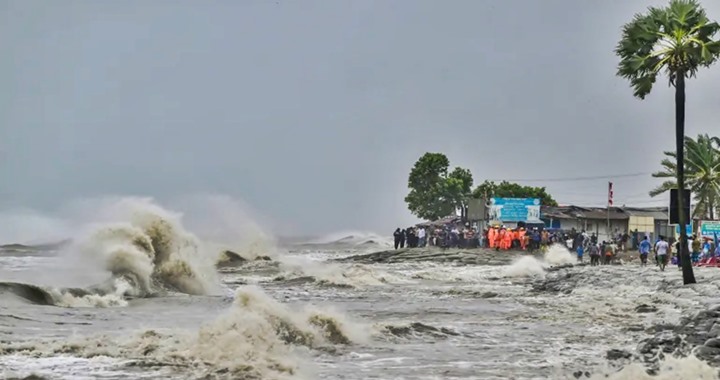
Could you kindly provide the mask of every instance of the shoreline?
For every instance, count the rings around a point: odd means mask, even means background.
[[[517,259],[526,256],[531,256],[541,261],[546,253],[541,250],[531,252],[520,250],[497,251],[490,248],[452,248],[424,247],[422,248],[407,248],[382,250],[331,260],[335,262],[353,262],[367,264],[381,263],[388,264],[412,261],[417,262],[429,261],[442,263],[453,262],[462,263],[466,265],[506,265]],[[634,251],[617,253],[614,264],[622,265],[639,261],[639,253]],[[589,264],[589,256],[585,254],[583,262],[579,265]],[[571,251],[567,250],[568,256],[577,257]]]

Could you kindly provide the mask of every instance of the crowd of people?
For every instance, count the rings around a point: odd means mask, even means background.
[[[525,227],[510,228],[503,225],[493,226],[482,231],[468,224],[448,224],[444,225],[417,226],[404,229],[398,228],[394,231],[394,249],[433,246],[444,248],[488,248],[498,250],[525,250],[532,251],[544,248],[551,244],[559,243],[577,254],[578,262],[583,262],[585,255],[589,255],[591,266],[612,264],[619,252],[626,252],[630,243],[632,249],[638,249],[641,266],[647,266],[649,255],[653,254],[655,264],[663,270],[667,264],[680,265],[678,243],[673,239],[668,241],[661,235],[652,243],[648,235],[641,237],[636,233],[619,232],[608,241],[600,241],[595,233],[591,234],[573,229],[566,232],[535,227],[526,229]],[[716,238],[699,238],[695,234],[687,241],[693,265],[704,266],[720,266],[720,241]]]
[[[720,266],[720,242],[716,235],[714,239],[707,237],[699,237],[696,235],[692,235],[688,240],[688,247],[692,264],[696,266]],[[679,242],[675,240],[674,244],[668,245],[668,257],[672,257],[670,262],[674,265],[680,265],[680,255]],[[646,248],[640,251],[641,256],[647,252]]]
[[[679,241],[675,240],[668,241],[664,236],[659,236],[654,243],[650,241],[650,237],[646,235],[638,242],[633,241],[633,245],[636,245],[639,254],[641,266],[647,266],[649,256],[653,254],[655,263],[663,271],[667,264],[680,265],[680,256]],[[589,237],[583,232],[573,243],[573,248],[577,253],[578,261],[582,262],[584,253],[588,251],[591,261],[591,265],[599,265],[601,260],[606,264],[610,264],[619,250],[626,250],[627,234],[612,241],[599,243],[593,241],[593,237]],[[691,255],[691,261],[693,265],[702,266],[720,266],[720,245],[717,239],[703,238],[692,235],[688,241],[688,248]]]
[[[596,234],[588,235],[584,230],[577,233],[572,230],[570,237],[571,250],[577,253],[577,258],[579,262],[583,262],[585,253],[589,254],[591,266],[602,265],[610,265],[617,256],[618,251],[625,251],[626,245],[622,244],[628,240],[615,239],[600,242]]]
[[[535,228],[527,229],[525,227],[511,228],[504,226],[495,226],[482,230],[467,224],[463,225],[451,224],[439,226],[423,226],[409,227],[405,229],[397,228],[393,233],[395,249],[404,248],[415,248],[429,246],[434,246],[442,248],[492,248],[498,250],[520,249],[533,251],[554,243],[560,242],[568,236],[555,231]]]
[[[435,246],[445,248],[479,248],[479,238],[477,230],[468,226],[461,229],[456,225],[451,226],[433,227],[426,228],[423,226],[409,227],[405,229],[398,228],[393,232],[395,249],[408,247],[409,248],[421,248],[427,246]]]

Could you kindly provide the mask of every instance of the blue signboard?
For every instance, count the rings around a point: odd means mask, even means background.
[[[715,238],[716,234],[720,239],[720,221],[702,221],[700,226],[701,234],[704,237]]]
[[[686,224],[686,232],[687,236],[691,236],[693,235],[692,224],[688,224],[687,226]],[[676,235],[679,235],[680,233],[680,227],[679,225],[675,225],[675,229]]]
[[[520,222],[543,223],[540,219],[540,199],[536,198],[490,198],[489,212],[490,220],[497,220],[505,222]]]

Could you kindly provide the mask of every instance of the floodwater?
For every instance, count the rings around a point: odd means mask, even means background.
[[[651,326],[677,323],[681,317],[720,302],[720,269],[698,268],[698,284],[683,288],[679,270],[625,265],[595,267],[570,265],[575,259],[564,248],[554,247],[542,257],[490,252],[464,253],[464,259],[478,254],[476,260],[446,260],[457,251],[400,256],[391,263],[372,263],[352,257],[389,248],[383,239],[355,236],[337,240],[279,247],[269,245],[219,260],[217,254],[209,266],[197,258],[207,256],[207,246],[183,229],[179,222],[151,216],[99,229],[79,243],[51,249],[13,248],[0,251],[0,374],[5,378],[21,378],[31,375],[52,379],[543,379],[601,378],[630,379],[648,378],[642,365],[614,366],[605,356],[610,348],[634,352],[640,340],[649,336]],[[675,379],[717,378],[717,371],[695,359],[668,359],[658,378]]]

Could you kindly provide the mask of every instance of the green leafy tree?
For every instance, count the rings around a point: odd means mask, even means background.
[[[685,188],[684,177],[684,158],[685,82],[687,78],[695,77],[699,68],[708,66],[715,62],[720,54],[720,42],[713,39],[720,27],[717,22],[711,22],[702,7],[694,0],[671,0],[668,6],[664,8],[650,7],[646,14],[636,14],[632,21],[624,25],[621,38],[615,50],[620,59],[617,74],[629,80],[635,96],[643,100],[650,92],[659,74],[664,71],[668,78],[669,84],[675,88],[675,125],[677,183],[680,188]],[[683,283],[688,284],[696,282],[690,261],[685,228],[680,228],[681,263],[683,271]],[[683,210],[683,191],[678,191],[679,223],[685,225],[688,219]]]
[[[470,195],[473,182],[470,171],[459,167],[449,173],[449,159],[442,153],[426,153],[416,162],[410,173],[408,183],[410,191],[405,200],[410,211],[415,215],[423,219],[436,220],[454,214],[459,208],[464,216],[468,199]]]
[[[461,216],[465,219],[467,210],[469,197],[470,199],[473,183],[472,173],[467,169],[456,167],[448,176],[447,180],[445,182],[445,196],[455,209],[461,210]]]
[[[513,198],[538,198],[541,200],[541,204],[547,206],[558,206],[557,202],[547,192],[545,187],[539,187],[525,186],[505,181],[500,182],[499,184],[492,181],[485,181],[477,187],[476,187],[472,194],[474,198],[488,198],[492,197]]]
[[[696,140],[689,137],[685,137],[685,158],[684,162],[685,166],[684,174],[686,186],[690,189],[695,198],[694,217],[714,219],[720,200],[720,138],[700,134]],[[666,178],[667,180],[650,192],[650,196],[654,197],[677,187],[677,173],[676,156],[675,152],[663,152],[670,158],[663,159],[661,163],[663,170],[652,174],[656,178]]]

